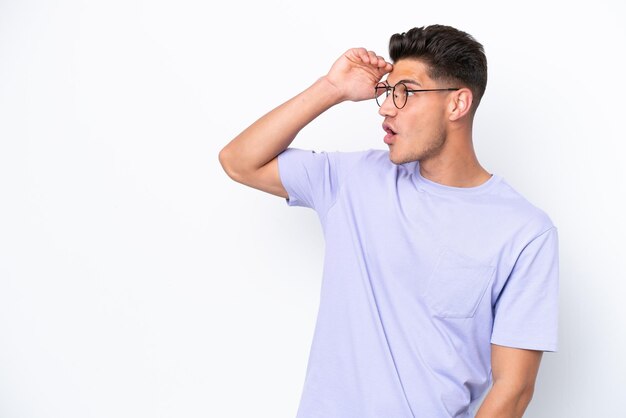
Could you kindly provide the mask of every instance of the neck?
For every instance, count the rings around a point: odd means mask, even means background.
[[[420,173],[424,178],[443,185],[462,188],[479,186],[491,178],[491,174],[481,166],[476,156],[473,145],[471,130],[469,132],[455,131],[449,133],[446,138],[446,142],[444,147],[440,153],[428,159],[419,162]]]

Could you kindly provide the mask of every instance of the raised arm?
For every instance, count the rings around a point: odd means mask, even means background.
[[[354,48],[345,52],[333,65],[327,75],[323,76],[305,90],[260,118],[242,132],[223,148],[219,154],[219,160],[226,173],[235,181],[283,197],[288,197],[279,178],[276,157],[289,146],[301,129],[332,106],[347,100],[356,101],[372,98],[375,84],[387,73],[391,71],[392,65],[376,54],[363,48]]]

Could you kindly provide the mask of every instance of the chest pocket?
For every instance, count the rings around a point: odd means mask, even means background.
[[[483,264],[448,247],[443,247],[434,269],[428,281],[424,296],[425,300],[429,307],[436,316],[450,318],[469,318],[473,316],[495,271],[495,267]]]

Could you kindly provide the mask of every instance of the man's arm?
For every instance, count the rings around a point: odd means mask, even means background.
[[[259,189],[286,196],[278,175],[276,157],[288,147],[301,129],[325,111],[334,105],[347,100],[356,101],[373,98],[375,84],[387,73],[391,71],[392,65],[376,54],[363,48],[354,48],[347,51],[334,63],[329,72],[304,91],[271,111],[252,124],[223,148],[219,154],[219,161],[228,175],[235,180]]]
[[[342,100],[337,89],[330,83],[326,77],[321,77],[310,87],[265,115],[248,127],[223,148],[219,155],[219,159],[226,171],[243,172],[254,171],[260,168],[289,146],[301,129],[322,113]]]
[[[541,351],[521,349],[491,344],[491,357],[493,381],[493,385],[474,418],[521,418],[531,400],[538,371],[543,352]]]

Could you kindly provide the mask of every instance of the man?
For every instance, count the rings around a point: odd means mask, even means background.
[[[228,144],[218,158],[232,180],[285,198],[288,205],[310,207],[318,213],[326,243],[320,306],[297,418],[342,418],[469,417],[487,390],[476,418],[521,417],[530,402],[543,351],[557,351],[558,301],[558,231],[547,215],[514,190],[503,178],[484,169],[478,162],[472,144],[472,122],[487,82],[487,65],[482,45],[468,34],[448,26],[431,25],[391,36],[389,49],[392,63],[364,48],[352,48],[340,57],[326,74],[301,93],[256,121]],[[323,152],[288,147],[301,129],[327,109],[341,102],[366,100],[376,97],[389,151]]]

